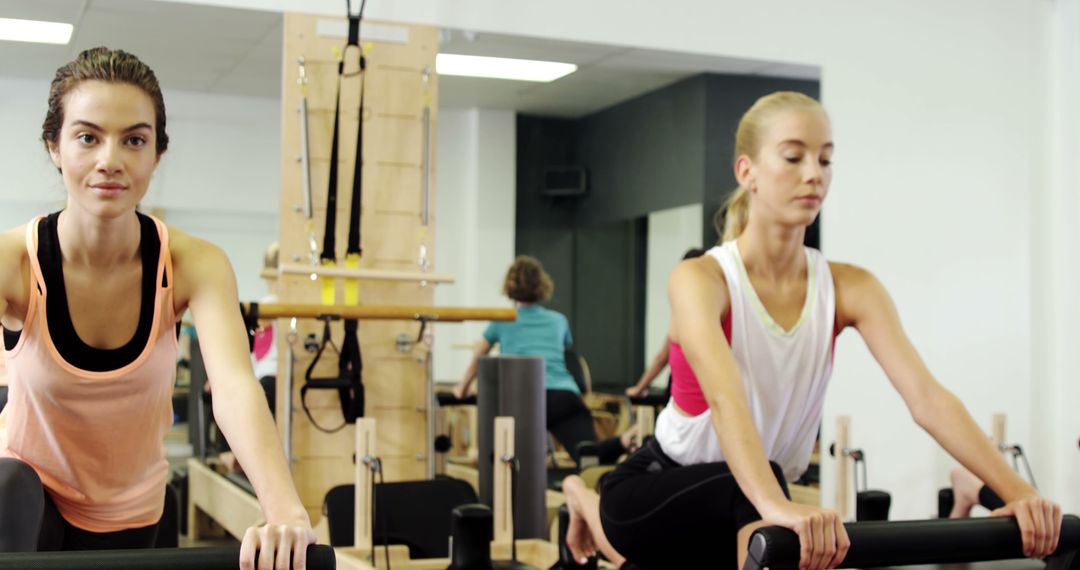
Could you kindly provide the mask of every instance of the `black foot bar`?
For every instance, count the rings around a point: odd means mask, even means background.
[[[960,563],[1024,558],[1020,532],[1016,519],[1009,517],[992,517],[975,519],[939,519],[914,521],[849,523],[845,525],[852,544],[842,567],[870,567],[944,563]],[[800,550],[797,534],[790,530],[780,527],[765,527],[754,532],[750,539],[749,551],[744,570],[760,570],[767,567],[771,570],[798,569]],[[1073,515],[1066,515],[1063,521],[1058,549],[1054,556],[1073,557],[1080,548],[1080,519]]]
[[[239,547],[191,548],[75,551],[20,553],[0,553],[0,569],[25,570],[35,569],[146,570],[207,570],[237,570],[239,561]],[[307,553],[307,570],[334,570],[336,566],[335,553],[329,545],[309,545]]]

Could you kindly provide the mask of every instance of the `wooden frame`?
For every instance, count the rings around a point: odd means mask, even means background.
[[[197,459],[191,457],[188,461],[188,536],[193,541],[199,540],[200,525],[208,518],[217,522],[231,535],[241,540],[248,527],[265,524],[261,506],[256,498]]]
[[[449,558],[414,560],[409,558],[408,548],[403,545],[391,545],[387,548],[372,545],[369,521],[373,518],[370,493],[360,493],[360,484],[371,489],[371,471],[364,464],[364,457],[374,456],[375,420],[359,420],[356,428],[357,480],[356,507],[355,511],[356,547],[335,548],[339,570],[368,570],[385,567],[387,551],[393,568],[407,570],[445,570],[449,564]],[[494,539],[491,544],[491,558],[495,560],[510,558],[512,550],[511,541],[513,535],[511,470],[514,453],[514,419],[507,417],[497,417],[495,421],[496,435],[494,453]],[[548,568],[558,560],[558,548],[554,544],[536,539],[515,540],[518,560],[542,568]]]

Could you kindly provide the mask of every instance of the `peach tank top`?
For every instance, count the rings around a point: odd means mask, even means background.
[[[172,422],[172,396],[178,345],[174,332],[173,279],[166,226],[155,219],[161,246],[157,270],[153,324],[147,344],[135,360],[116,370],[101,372],[83,371],[64,360],[50,336],[46,311],[47,292],[37,254],[37,219],[28,224],[26,240],[32,267],[32,286],[23,330],[14,349],[5,352],[9,386],[9,402],[0,415],[0,455],[24,461],[36,471],[63,517],[76,528],[102,533],[147,526],[158,522],[162,514],[168,467],[163,439]]]

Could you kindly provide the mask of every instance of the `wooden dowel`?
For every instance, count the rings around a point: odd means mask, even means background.
[[[655,428],[655,409],[651,406],[636,406],[635,410],[637,422],[638,432],[635,438],[637,447],[642,447],[646,438],[654,434]]]
[[[361,418],[356,420],[355,463],[355,469],[356,477],[355,481],[354,516],[354,547],[361,550],[370,551],[373,544],[373,499],[372,492],[374,473],[369,463],[364,462],[377,457],[376,450],[375,420],[370,418]]]
[[[850,487],[849,469],[851,465],[851,458],[845,451],[849,446],[850,416],[837,416],[834,436],[835,440],[835,449],[836,465],[835,509],[843,520],[851,520],[849,505]]]
[[[995,413],[992,417],[992,423],[991,438],[995,446],[1000,446],[1005,443],[1006,437],[1006,415],[1003,413]]]
[[[259,304],[259,319],[295,318],[318,318],[329,315],[358,320],[419,320],[424,319],[433,321],[454,322],[475,320],[482,321],[516,321],[517,311],[511,308],[484,308],[417,306],[368,305],[347,306],[343,305],[293,304]],[[249,305],[244,303],[244,310],[248,310]]]
[[[494,419],[495,436],[494,441],[493,505],[494,543],[510,545],[514,539],[513,528],[513,468],[512,463],[507,463],[503,459],[514,458],[515,450],[515,422],[513,417],[505,417],[501,416]]]
[[[327,267],[298,264],[281,264],[280,273],[284,275],[313,275],[327,277],[349,277],[364,280],[393,281],[404,281],[425,282],[434,284],[455,283],[456,277],[452,274],[447,274],[362,268],[358,269],[349,269],[337,267]]]

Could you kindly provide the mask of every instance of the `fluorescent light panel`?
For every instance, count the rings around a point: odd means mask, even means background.
[[[539,82],[551,82],[576,71],[577,66],[573,64],[553,62],[439,53],[436,60],[437,74],[444,75],[478,77]]]
[[[73,24],[30,20],[0,18],[0,40],[26,42],[56,44],[65,44],[69,43],[73,30]]]

